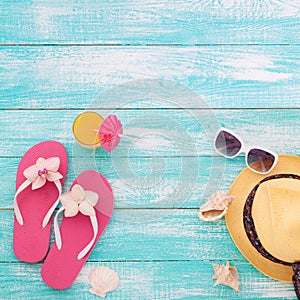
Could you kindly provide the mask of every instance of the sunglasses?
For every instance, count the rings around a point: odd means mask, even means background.
[[[243,142],[239,136],[230,130],[224,128],[220,128],[217,133],[215,139],[214,144],[215,150],[223,156],[227,158],[233,158],[241,153],[245,153],[245,158],[247,167],[253,171],[260,174],[266,174],[272,171],[278,161],[278,155],[272,151],[264,148],[254,146],[249,148],[245,146]]]

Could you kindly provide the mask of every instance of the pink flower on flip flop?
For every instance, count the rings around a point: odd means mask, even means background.
[[[60,164],[60,158],[58,157],[51,157],[46,159],[41,157],[39,158],[38,158],[35,164],[27,168],[23,171],[23,175],[31,182],[32,182],[32,190],[34,190],[44,186],[47,180],[51,182],[53,182],[62,178],[64,176],[60,173],[58,171]]]
[[[75,184],[72,188],[71,191],[65,193],[60,196],[60,199],[62,204],[65,209],[64,213],[65,217],[71,217],[76,215],[79,211],[83,214],[89,216],[95,216],[95,211],[94,207],[96,204],[98,200],[98,194],[92,191],[88,190],[84,190],[79,184]]]

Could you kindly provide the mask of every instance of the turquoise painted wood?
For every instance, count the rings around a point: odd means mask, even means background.
[[[101,96],[101,108],[114,109],[128,107],[134,108],[138,107],[155,108],[167,107],[172,108],[184,107],[189,108],[201,108],[209,106],[211,108],[299,108],[299,88],[300,84],[299,59],[300,49],[298,45],[281,46],[276,45],[258,46],[221,45],[220,46],[182,47],[171,46],[157,47],[146,47],[122,46],[118,47],[98,46],[75,46],[71,47],[63,46],[0,47],[0,77],[2,77],[0,89],[2,108],[47,108],[84,109]],[[173,80],[185,86],[202,97],[205,102],[196,101],[191,97],[187,97],[178,87],[172,88],[165,83],[160,86],[146,87],[140,83],[130,85],[120,99],[118,93],[108,93],[110,89],[133,80],[149,79]],[[149,94],[143,93],[143,97],[137,99],[137,94],[141,94],[146,88]],[[165,95],[163,99],[158,100],[157,93]],[[184,105],[179,101],[184,98]]]
[[[63,3],[58,0],[37,1],[21,0],[8,1],[1,0],[0,5],[0,20],[4,26],[0,36],[0,43],[19,44],[53,43],[108,44],[134,44],[138,45],[153,44],[253,44],[286,44],[299,43],[299,12],[300,8],[297,0],[272,1],[248,0],[231,1],[227,0],[211,1],[207,0],[201,1],[188,0],[170,1],[166,0],[158,1],[133,1],[129,0],[113,1],[106,0],[99,3],[91,0],[82,1],[68,0]]]
[[[132,261],[104,262],[95,262],[87,263],[74,284],[71,288],[65,291],[55,291],[45,286],[39,275],[41,264],[30,265],[26,265],[18,263],[8,263],[2,264],[2,268],[0,284],[3,299],[10,299],[17,300],[26,297],[35,300],[42,299],[89,299],[96,300],[100,298],[87,293],[89,286],[86,282],[89,272],[97,266],[101,265],[109,266],[118,272],[123,277],[119,289],[112,294],[108,295],[105,299],[140,299],[144,300],[153,299],[212,299],[294,299],[294,293],[291,284],[275,282],[257,271],[246,262],[233,262],[240,272],[241,280],[241,291],[238,293],[227,287],[220,287],[212,288],[214,280],[210,278],[213,272],[212,270],[211,261],[156,261],[152,262],[144,261]],[[15,293],[11,293],[6,287],[11,286]],[[30,287],[30,291],[24,290],[24,286]],[[215,262],[220,264],[225,262],[216,260]],[[32,287],[39,291],[34,292]]]
[[[212,150],[211,142],[219,125],[227,126],[238,132],[245,142],[261,145],[282,153],[300,155],[299,129],[300,125],[299,19],[300,7],[297,0],[271,1],[248,0],[188,1],[73,1],[0,1],[0,192],[0,299],[98,299],[89,293],[88,274],[95,266],[106,265],[117,271],[121,280],[119,289],[108,295],[109,299],[295,299],[292,285],[267,278],[246,261],[232,242],[223,219],[215,223],[202,223],[197,216],[198,208],[212,192],[219,189],[227,190],[237,175],[245,166],[244,157],[226,161]],[[97,169],[107,177],[114,190],[116,208],[110,223],[72,287],[64,291],[55,291],[45,286],[40,276],[41,263],[32,265],[22,263],[15,258],[12,249],[13,223],[13,203],[16,170],[23,153],[35,143],[53,138],[65,144],[69,157],[69,166],[64,191],[68,190],[77,174],[88,168]],[[100,149],[92,151],[79,147],[72,138],[72,123],[75,117],[84,110],[94,110],[105,116],[114,112],[122,120],[126,133],[139,135],[143,144],[132,144],[124,140],[111,155]],[[242,288],[238,293],[225,286],[214,286],[212,263],[225,263],[230,260],[238,269]]]
[[[205,261],[228,259],[235,261],[242,261],[242,256],[234,245],[227,231],[224,219],[217,223],[200,223],[198,218],[196,209],[178,209],[174,210],[170,209],[130,209],[116,209],[109,226],[89,258],[89,261],[166,261],[171,260],[196,261],[207,260]],[[18,262],[11,250],[13,226],[12,222],[13,214],[12,210],[1,211],[1,224],[0,235],[4,241],[0,247],[1,252],[0,257],[0,261]],[[213,235],[215,239],[210,239]],[[216,238],[219,242],[215,243]]]
[[[93,162],[95,157],[109,157],[112,161],[120,157],[194,156],[205,155],[216,155],[211,145],[216,131],[220,125],[229,127],[240,132],[241,137],[248,143],[261,144],[281,153],[300,153],[300,145],[298,137],[299,132],[298,127],[300,123],[299,115],[300,109],[240,110],[203,110],[199,109],[189,110],[184,109],[168,110],[140,110],[111,110],[107,111],[97,110],[103,117],[111,113],[117,113],[124,125],[124,132],[140,136],[142,143],[134,144],[122,139],[120,146],[111,154],[107,153],[102,149],[91,151],[79,147],[74,140],[72,133],[72,124],[75,117],[84,111],[70,110],[0,110],[0,123],[3,129],[0,137],[0,141],[3,141],[0,150],[0,155],[7,157],[19,157],[32,145],[43,140],[54,139],[63,142],[70,156],[80,156],[76,162],[80,162],[80,157],[90,157]],[[32,129],[33,119],[38,125]],[[287,134],[289,138],[283,138],[282,134]],[[15,138],[22,134],[22,139]],[[118,164],[113,167],[118,168]]]
[[[86,157],[71,160],[67,177],[63,189],[65,192],[69,189],[76,175],[88,168],[96,168],[101,171],[110,182],[114,191],[116,208],[192,208],[196,209],[215,188],[219,185],[219,189],[227,189],[236,176],[245,165],[244,158],[237,158],[235,162],[228,160],[225,165],[224,159],[217,157],[200,156],[202,157],[157,157],[119,158],[113,163],[118,165],[118,169],[114,168],[110,159],[97,157],[95,166],[94,160],[90,160]],[[8,187],[7,182],[14,182],[17,168],[20,158],[2,158],[0,160],[1,166],[7,171],[0,174],[0,188],[3,192],[0,208],[12,209],[15,187],[13,184]],[[124,167],[128,162],[132,169],[128,169]],[[136,170],[136,174],[132,174],[132,170]],[[197,166],[191,169],[192,164]],[[213,176],[209,176],[212,170]],[[215,164],[214,170],[211,168]],[[119,172],[121,166],[122,173]],[[220,181],[220,177],[225,178]],[[212,186],[207,186],[212,182]]]

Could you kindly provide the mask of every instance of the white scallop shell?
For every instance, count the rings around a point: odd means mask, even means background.
[[[198,213],[198,217],[203,221],[215,221],[219,219],[224,216],[227,212],[229,204],[233,201],[235,197],[231,195],[229,195],[225,192],[221,191],[217,191],[219,192],[216,192],[211,196],[208,199],[200,208],[199,212]]]
[[[114,271],[109,268],[104,266],[102,266],[95,268],[89,275],[88,280],[92,287],[89,291],[93,294],[97,295],[103,298],[106,296],[106,293],[114,291],[118,287],[120,282],[118,274]]]

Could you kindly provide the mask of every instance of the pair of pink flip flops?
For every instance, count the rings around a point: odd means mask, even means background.
[[[110,220],[113,209],[113,195],[111,187],[103,175],[93,170],[83,171],[75,180],[70,191],[62,194],[62,187],[67,171],[68,159],[66,150],[61,143],[54,141],[45,141],[34,146],[22,157],[17,171],[16,182],[16,193],[14,201],[15,214],[14,221],[14,236],[13,241],[14,253],[19,260],[30,263],[39,262],[46,257],[41,270],[41,275],[45,283],[52,288],[61,290],[69,287],[74,281]],[[56,214],[54,220],[55,241],[48,254],[52,216],[60,200],[62,205]],[[65,212],[59,227],[58,222],[58,214]]]

